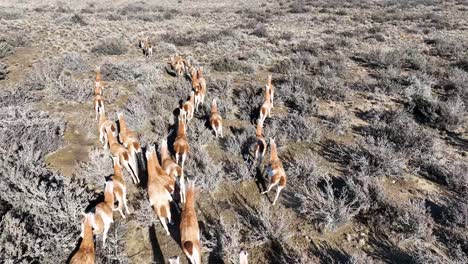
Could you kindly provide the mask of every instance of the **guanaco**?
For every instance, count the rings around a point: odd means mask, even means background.
[[[181,238],[181,243],[183,250],[186,255],[190,260],[192,264],[201,264],[200,236],[200,232],[199,228],[196,214],[195,209],[195,189],[193,181],[189,181],[187,191],[186,203],[182,211],[181,218],[180,228]]]
[[[122,113],[117,113],[119,124],[119,140],[129,151],[133,159],[137,163],[136,174],[139,179],[139,167],[144,168],[144,164],[142,154],[142,150],[138,135],[138,133],[134,131],[129,129]]]
[[[169,176],[175,179],[176,177],[180,177],[179,181],[180,191],[180,199],[182,203],[185,203],[185,184],[184,173],[182,169],[171,157],[169,153],[168,148],[167,140],[163,139],[161,143],[161,148],[160,152],[161,156],[161,161],[162,167],[166,172]]]
[[[177,76],[181,77],[187,65],[186,61],[180,56],[176,55],[175,58],[173,55],[171,58],[171,63],[170,61],[171,68],[175,71]]]
[[[91,214],[85,214],[83,219],[81,223],[82,227],[82,240],[79,249],[70,260],[70,264],[95,264],[95,252],[94,245],[92,228],[93,224],[93,220]]]
[[[270,162],[267,168],[267,172],[270,179],[270,184],[267,190],[261,193],[265,194],[269,192],[274,186],[278,185],[276,195],[272,204],[275,205],[281,191],[286,185],[287,177],[281,161],[278,156],[276,143],[274,139],[270,137]]]
[[[96,66],[96,70],[95,83],[95,95],[99,94],[102,95],[102,90],[103,86],[102,77],[100,69],[100,66]]]
[[[112,180],[114,185],[113,191],[114,195],[114,199],[118,202],[118,206],[117,208],[113,208],[113,211],[119,211],[119,212],[124,219],[125,219],[125,215],[123,213],[122,208],[124,207],[127,215],[129,214],[129,210],[127,204],[127,191],[125,181],[123,177],[122,169],[121,169],[118,157],[112,157],[113,161],[114,169],[114,173],[111,177]]]
[[[266,142],[263,132],[263,121],[260,119],[257,120],[256,135],[256,140],[255,157],[255,161],[259,160],[260,164],[261,163],[266,152],[267,145]]]
[[[268,84],[267,86],[266,84],[265,100],[260,110],[260,121],[261,119],[263,123],[265,121],[266,117],[271,117],[271,107],[272,109],[271,100],[271,96],[269,88]]]
[[[157,158],[154,146],[150,146],[146,153],[147,164],[148,182],[148,195],[150,203],[164,228],[167,234],[170,235],[167,223],[171,222],[171,218],[170,203],[172,201],[172,197],[170,193],[168,184],[169,184],[168,178],[169,178],[165,171],[160,167]]]
[[[103,96],[98,94],[94,98],[93,103],[96,115],[96,120],[98,120],[99,112],[100,110],[104,110],[104,102],[105,100]]]
[[[147,58],[151,58],[153,54],[153,47],[152,43],[148,40],[148,41],[145,48],[145,54]]]
[[[242,264],[248,264],[248,252],[243,249],[242,248],[239,254],[239,263]]]
[[[119,162],[127,171],[131,176],[135,184],[140,182],[139,178],[137,177],[136,170],[136,163],[133,159],[128,150],[123,146],[118,143],[116,138],[112,133],[110,126],[106,126],[106,131],[109,144],[109,146],[110,152],[113,157],[117,157],[119,158]]]
[[[94,235],[103,234],[103,245],[104,247],[107,236],[108,231],[110,227],[111,223],[113,223],[113,212],[114,200],[113,187],[113,183],[111,179],[106,181],[104,193],[104,201],[99,203],[93,208],[92,212],[87,213],[86,217],[90,217],[93,224],[92,226],[94,230],[93,231]],[[82,230],[82,237],[84,237],[85,230]]]
[[[98,125],[99,137],[100,142],[103,144],[105,149],[107,149],[108,145],[108,139],[105,127],[110,126],[112,133],[115,138],[117,131],[115,123],[111,121],[106,117],[104,108],[100,108],[98,109],[99,115],[99,121]]]
[[[271,107],[273,107],[273,103],[274,91],[274,86],[272,84],[272,76],[270,73],[268,76],[267,85],[269,88],[270,93],[270,97]]]
[[[198,112],[198,107],[200,103],[202,104],[204,103],[204,99],[206,95],[206,81],[202,73],[202,68],[200,67],[197,71],[197,75],[199,86],[199,90],[197,91],[199,95],[196,98],[196,109]],[[198,101],[197,99],[198,97]]]
[[[188,153],[189,153],[190,149],[186,135],[186,124],[183,117],[185,113],[183,109],[181,109],[181,112],[178,118],[178,126],[176,138],[173,147],[175,151],[176,161],[176,163],[179,163],[179,157],[181,157],[181,165],[182,169],[184,168],[184,164]]]
[[[210,122],[212,128],[215,132],[216,137],[218,137],[219,134],[221,138],[223,137],[222,126],[222,118],[218,111],[218,109],[216,99],[213,99],[211,107],[211,111]]]
[[[195,96],[194,91],[191,91],[191,93],[188,101],[185,102],[182,106],[183,111],[184,115],[185,123],[187,123],[193,118],[194,112]]]

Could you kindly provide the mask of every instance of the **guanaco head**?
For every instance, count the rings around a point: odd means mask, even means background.
[[[197,72],[195,68],[191,66],[190,67],[190,72],[192,79],[193,80],[199,79],[197,77]]]
[[[268,74],[268,78],[267,82],[268,86],[271,86],[272,84],[272,74]]]

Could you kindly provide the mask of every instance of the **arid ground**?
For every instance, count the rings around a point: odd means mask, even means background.
[[[167,137],[172,145],[177,127],[177,107],[190,95],[191,83],[186,77],[175,77],[167,63],[177,53],[202,68],[207,82],[207,98],[186,130],[191,150],[185,169],[186,178],[196,181],[197,195],[196,210],[201,231],[202,263],[237,263],[240,249],[248,250],[250,263],[468,263],[468,2],[463,0],[371,0],[263,1],[228,0],[96,1],[0,1],[0,263],[65,263],[79,246],[81,214],[102,199],[105,177],[113,174],[112,159],[99,141],[93,105],[93,88],[96,65],[100,67],[105,84],[104,92],[106,112],[115,121],[117,112],[123,112],[130,127],[138,132],[144,148]],[[126,173],[130,214],[125,220],[116,211],[106,247],[102,248],[102,236],[95,236],[97,263],[167,263],[170,256],[181,256],[181,263],[189,263],[180,247],[179,212],[173,206],[174,224],[170,226],[171,236],[167,236],[149,204],[145,183],[136,186]],[[276,138],[279,155],[288,176],[287,184],[276,205],[272,205],[275,189],[267,195],[261,195],[269,181],[266,171],[270,150],[261,164],[254,164],[255,128],[268,74],[272,74],[275,91],[273,110],[264,127],[265,138]],[[216,138],[208,123],[211,101],[215,97],[224,120],[224,138]],[[150,37],[154,47],[153,57],[147,59],[138,47],[138,39]]]

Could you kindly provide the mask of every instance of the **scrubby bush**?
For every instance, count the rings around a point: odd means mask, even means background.
[[[224,58],[216,61],[212,63],[212,66],[214,70],[222,72],[242,72],[247,74],[251,74],[255,72],[255,69],[250,65],[244,62],[235,59],[229,58]]]
[[[300,210],[301,214],[314,224],[318,229],[323,230],[334,231],[341,226],[349,221],[361,211],[365,209],[369,206],[366,195],[361,186],[350,179],[345,180],[338,183],[333,183],[333,179],[324,175],[320,175],[316,177],[309,175],[301,185],[297,186],[298,190],[296,197],[301,201]]]
[[[100,43],[93,47],[91,51],[94,53],[104,55],[122,55],[127,53],[128,51],[128,43],[124,40],[121,38],[113,37],[109,37],[111,38],[106,38],[100,41]]]
[[[0,221],[2,232],[0,236],[0,251],[3,261],[24,263],[37,261],[44,262],[54,259],[64,263],[75,246],[79,236],[79,214],[91,196],[82,186],[82,182],[75,178],[65,178],[46,169],[43,164],[45,154],[49,153],[62,144],[64,125],[59,119],[50,117],[46,114],[32,109],[31,107],[3,107],[0,112],[0,117],[4,122],[0,129],[0,141],[3,145],[0,149],[0,178],[3,183],[1,187],[0,201],[9,208]]]
[[[222,179],[222,165],[218,162],[214,161],[211,157],[206,147],[196,142],[189,142],[191,150],[190,154],[185,165],[186,169],[186,175],[188,179],[192,179],[196,180],[196,184],[203,190],[208,191],[216,191],[220,183],[220,179]]]
[[[6,79],[7,74],[9,73],[8,66],[9,65],[0,62],[0,80]]]
[[[130,61],[123,61],[115,63],[107,62],[101,65],[101,73],[104,79],[104,80],[119,81],[125,81],[144,80],[148,74],[153,74],[154,69],[149,65],[139,63]]]
[[[254,30],[253,30],[252,34],[258,37],[263,38],[268,37],[267,28],[266,29],[265,25],[261,24],[259,26],[258,24]]]
[[[1,41],[0,44],[0,59],[6,57],[6,56],[11,54],[14,53],[14,47],[12,45],[5,41]]]

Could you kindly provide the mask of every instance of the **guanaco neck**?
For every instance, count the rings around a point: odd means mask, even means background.
[[[163,140],[161,146],[161,159],[162,161],[166,160],[169,156],[168,152],[168,148],[167,141],[165,140]]]
[[[211,106],[211,113],[217,113],[218,110],[216,101],[213,101],[212,105]]]
[[[268,75],[268,78],[267,83],[269,87],[272,87],[272,76],[270,75]]]
[[[177,133],[177,137],[184,137],[185,135],[185,124],[183,120],[179,120],[179,123]]]
[[[186,197],[185,208],[183,208],[188,210],[190,209],[194,209],[195,205],[195,190],[193,186],[194,185],[188,186],[186,193]]]
[[[257,123],[256,134],[257,137],[263,137],[263,124],[261,121]]]
[[[271,147],[270,153],[271,151],[270,160],[277,160],[279,159],[278,156],[276,143],[272,143],[270,149]]]
[[[119,113],[118,116],[120,131],[125,133],[127,130],[126,122],[125,122],[123,114]]]
[[[270,88],[268,87],[266,87],[265,97],[265,101],[270,102],[271,95],[270,92]]]
[[[192,90],[189,100],[193,105],[195,101],[194,99],[195,95],[194,97],[194,93]]]
[[[118,179],[122,181],[123,181],[123,177],[122,170],[119,164],[119,162],[117,158],[114,158],[114,176]]]
[[[113,182],[111,181],[110,181],[106,182],[104,197],[104,202],[107,204],[111,205],[113,208],[114,204],[114,200],[113,187]]]
[[[84,221],[84,230],[83,239],[80,246],[80,249],[86,249],[90,251],[94,251],[94,245],[92,229],[92,224],[86,215],[86,219]]]

